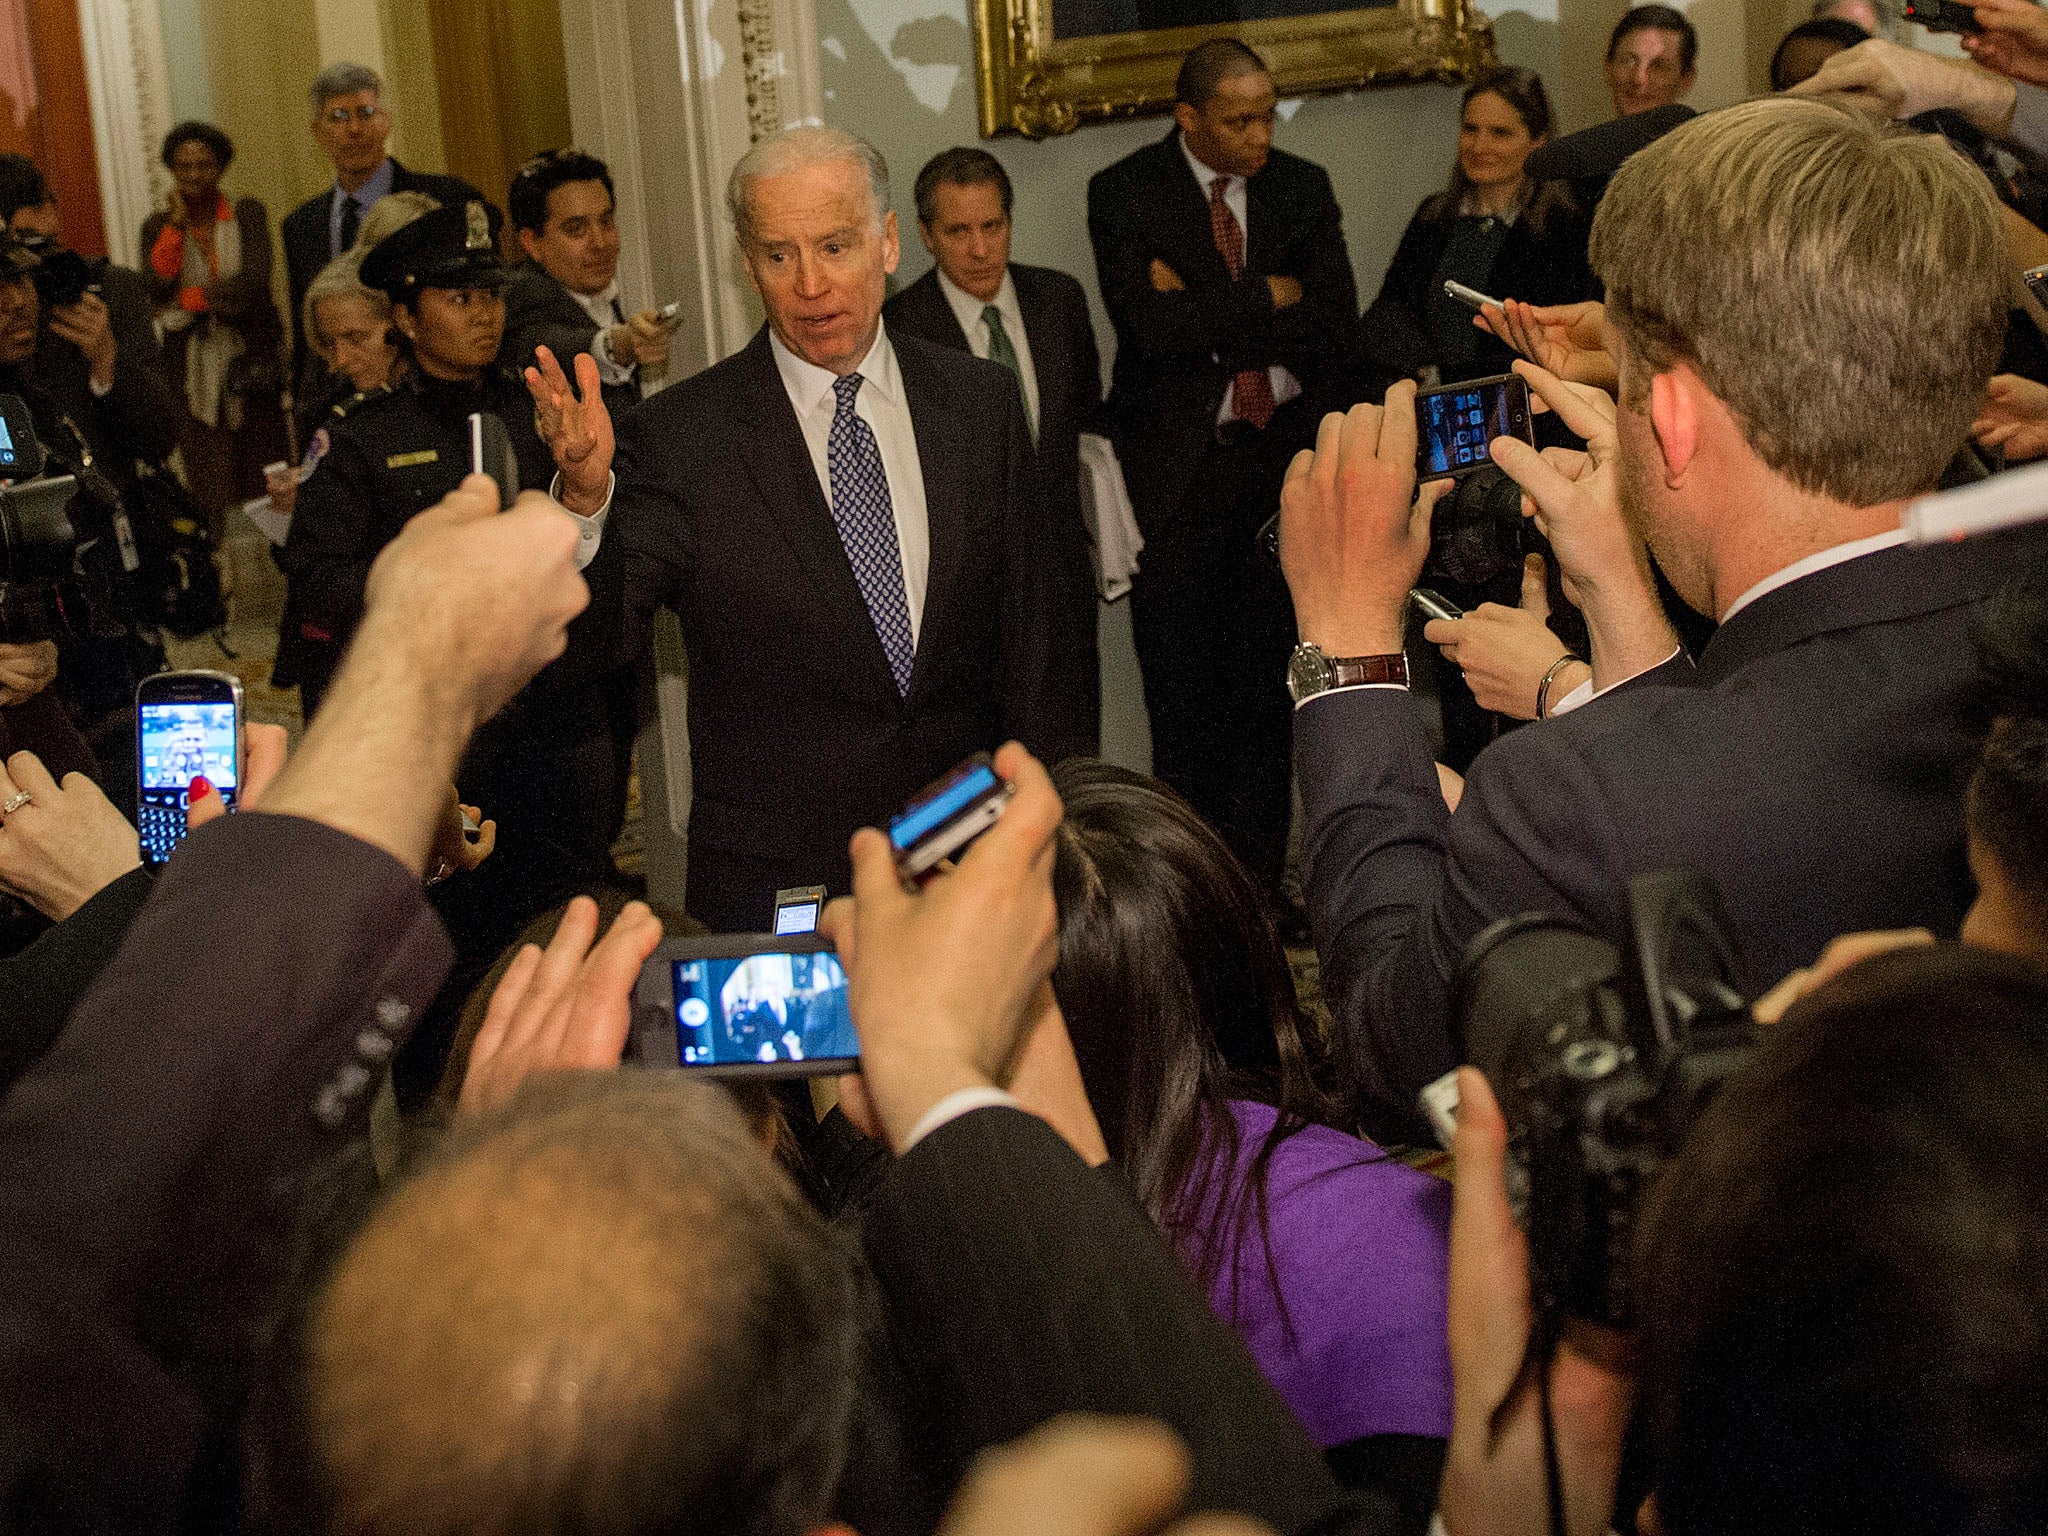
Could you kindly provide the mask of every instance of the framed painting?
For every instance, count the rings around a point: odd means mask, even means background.
[[[1035,138],[1068,133],[1084,123],[1169,111],[1179,62],[1190,48],[1215,36],[1237,36],[1266,58],[1281,97],[1425,80],[1462,81],[1496,61],[1490,24],[1464,0],[1399,0],[1335,10],[1324,0],[974,0],[979,129],[984,138],[1012,132]]]

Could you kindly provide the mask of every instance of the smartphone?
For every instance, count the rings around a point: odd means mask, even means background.
[[[1418,394],[1415,405],[1418,431],[1417,476],[1423,480],[1468,474],[1491,463],[1489,442],[1501,437],[1515,437],[1534,446],[1531,407],[1526,381],[1512,373],[1455,383]]]
[[[822,939],[787,934],[680,938],[665,941],[644,965],[634,991],[633,1012],[635,1055],[643,1066],[675,1068],[712,1077],[790,1078],[835,1075],[857,1069],[859,1051],[848,1003],[847,978],[836,954]]]
[[[684,302],[679,300],[663,305],[655,311],[655,320],[666,329],[672,330],[681,324],[684,312]]]
[[[776,892],[772,928],[775,935],[807,935],[815,932],[825,896],[825,889],[821,885],[781,889]]]
[[[44,457],[29,408],[20,394],[0,393],[0,480],[30,479],[40,474],[44,466]]]
[[[2023,282],[2028,292],[2044,307],[2048,307],[2048,264],[2028,269],[2021,274]]]
[[[1904,16],[1932,33],[1979,34],[1983,29],[1972,6],[1953,0],[1905,0]]]
[[[1447,621],[1461,619],[1465,611],[1449,600],[1433,590],[1422,588],[1410,589],[1408,596],[1413,605],[1430,619]]]
[[[1503,309],[1501,301],[1489,297],[1479,291],[1457,281],[1446,279],[1443,285],[1446,296],[1478,312],[1489,306]]]
[[[471,472],[490,476],[498,486],[502,508],[509,509],[520,491],[517,465],[505,424],[496,414],[488,412],[473,412],[468,418],[470,437]]]
[[[205,776],[232,812],[237,802],[239,730],[243,705],[241,685],[233,675],[208,669],[159,673],[138,683],[138,801],[136,818],[143,856],[152,865],[162,865],[185,836],[189,785],[195,777]]]
[[[978,752],[916,795],[889,822],[888,833],[898,870],[907,881],[915,882],[931,873],[941,861],[957,857],[972,841],[996,822],[1014,789],[996,775],[990,755]]]

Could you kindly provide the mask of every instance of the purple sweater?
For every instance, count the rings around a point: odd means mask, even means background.
[[[1313,1124],[1280,1143],[1266,1170],[1272,1266],[1268,1267],[1253,1204],[1211,1291],[1212,1307],[1238,1332],[1263,1372],[1320,1446],[1331,1447],[1363,1436],[1391,1433],[1447,1437],[1451,1419],[1451,1388],[1446,1336],[1447,1270],[1450,1185],[1405,1166],[1371,1143]],[[1239,1131],[1238,1176],[1242,1181],[1278,1114],[1270,1106],[1232,1100]],[[1287,1308],[1284,1322],[1273,1285],[1275,1272]]]

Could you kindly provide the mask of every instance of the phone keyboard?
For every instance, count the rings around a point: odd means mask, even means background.
[[[151,864],[163,864],[186,834],[186,792],[181,790],[152,789],[143,791],[138,818],[138,829],[143,857]]]

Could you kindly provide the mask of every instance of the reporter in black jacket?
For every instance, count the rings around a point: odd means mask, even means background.
[[[1513,297],[1540,304],[1560,304],[1599,296],[1587,262],[1588,220],[1563,182],[1534,182],[1523,174],[1527,155],[1551,134],[1551,108],[1540,76],[1522,67],[1501,67],[1482,74],[1464,93],[1458,151],[1447,189],[1422,201],[1404,232],[1377,298],[1360,320],[1358,359],[1361,398],[1379,399],[1389,383],[1436,368],[1441,383],[1505,372],[1514,354],[1495,338],[1474,326],[1472,311],[1444,295],[1444,280],[1453,279],[1496,298]]]

